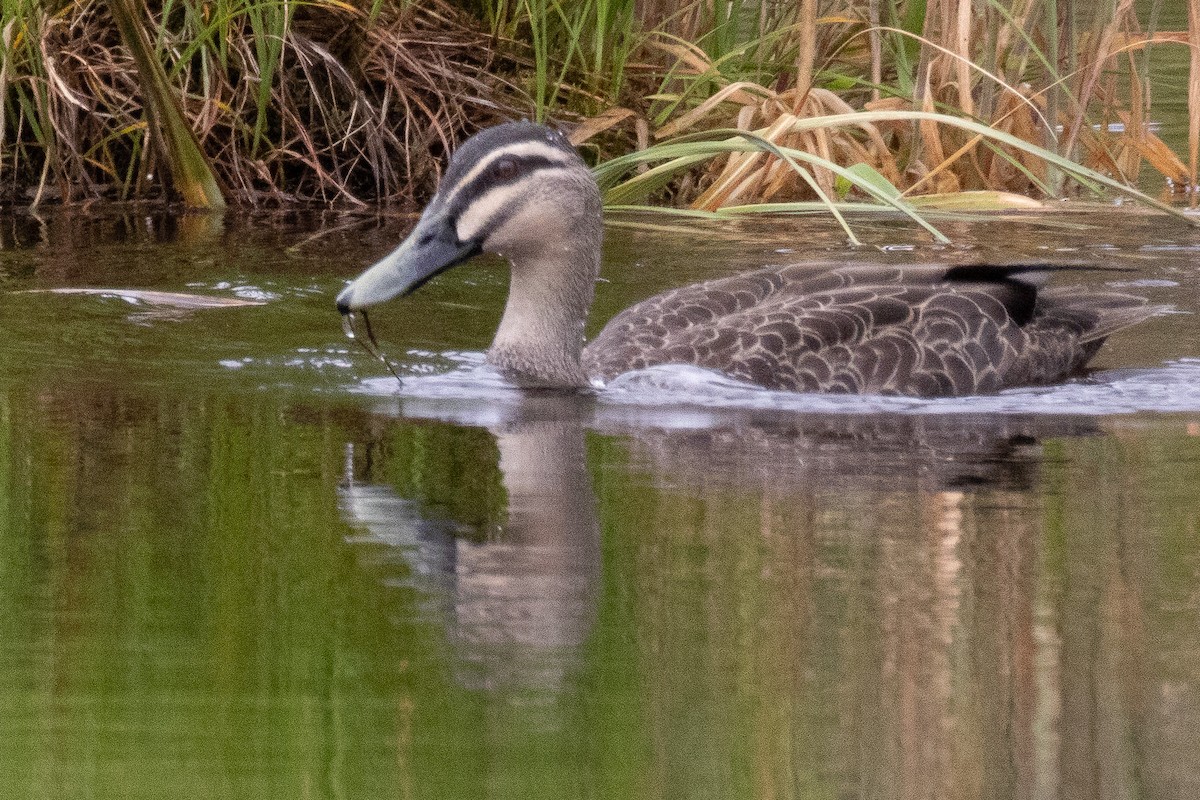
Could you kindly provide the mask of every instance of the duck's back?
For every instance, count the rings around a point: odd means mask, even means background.
[[[1037,385],[1058,381],[1081,369],[1110,334],[1159,312],[1142,298],[1117,293],[1076,289],[1040,290],[1028,280],[1029,273],[1055,268],[1021,266],[849,267],[819,272],[800,265],[762,270],[669,291],[637,304],[616,316],[584,351],[583,365],[589,374],[605,381],[627,371],[663,364],[688,364],[712,369],[769,388],[797,391],[945,396],[992,392],[1012,386]]]

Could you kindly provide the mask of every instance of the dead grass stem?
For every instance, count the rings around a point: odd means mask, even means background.
[[[734,127],[784,149],[729,152],[697,164],[662,188],[658,199],[709,210],[749,203],[855,199],[835,169],[864,165],[905,196],[980,191],[1061,196],[1063,171],[1022,149],[939,122],[933,111],[975,121],[1106,174],[1132,182],[1147,164],[1178,186],[1195,186],[1200,157],[1200,0],[1188,0],[1188,30],[1143,32],[1132,0],[1097,3],[1089,21],[1070,13],[1073,4],[1052,0],[928,0],[920,4],[877,0],[692,0],[681,5],[660,0],[514,0],[499,4],[464,0],[166,0],[130,4],[150,32],[165,85],[231,201],[355,203],[421,199],[435,185],[443,156],[466,135],[498,120],[526,116],[563,122],[596,161],[686,134]],[[167,197],[161,148],[153,146],[149,96],[109,9],[101,0],[0,0],[0,98],[6,110],[0,130],[0,203]],[[1188,154],[1176,154],[1150,129],[1151,99],[1142,50],[1190,46]],[[912,118],[817,130],[793,124],[795,120],[877,111],[912,111]],[[798,169],[778,153],[808,152],[817,159]]]

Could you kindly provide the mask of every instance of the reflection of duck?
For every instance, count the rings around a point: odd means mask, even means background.
[[[512,262],[512,280],[506,308],[487,359],[523,385],[570,388],[656,364],[687,364],[710,368],[766,387],[791,390],[922,395],[961,395],[1057,381],[1083,367],[1110,333],[1146,319],[1158,311],[1138,297],[1079,289],[1040,290],[1038,284],[1051,266],[846,267],[819,274],[801,267],[773,268],[672,290],[642,302],[621,313],[584,349],[583,329],[599,269],[602,235],[600,194],[589,170],[564,136],[534,123],[511,123],[486,130],[466,142],[454,155],[439,191],[408,238],[396,250],[361,275],[338,296],[337,305],[343,316],[413,291],[435,275],[483,251],[501,254]]]
[[[630,437],[627,448],[634,462],[669,486],[761,488],[787,492],[806,491],[839,494],[891,491],[918,493],[1031,490],[1040,483],[1045,456],[1042,441],[1050,438],[1094,436],[1099,430],[1091,418],[1080,416],[1019,416],[996,414],[912,415],[896,414],[829,414],[799,415],[782,413],[731,418],[723,424],[694,429],[645,429]]]
[[[594,622],[600,567],[600,535],[580,421],[566,416],[548,419],[535,416],[494,429],[507,505],[504,521],[482,541],[473,540],[469,530],[432,512],[417,498],[399,497],[391,487],[355,480],[352,449],[345,481],[339,491],[340,506],[348,522],[366,531],[356,542],[386,546],[371,557],[382,558],[392,584],[414,588],[422,599],[426,618],[441,625],[456,653],[455,670],[462,683],[502,691],[521,690],[558,691],[578,661],[580,649]]]

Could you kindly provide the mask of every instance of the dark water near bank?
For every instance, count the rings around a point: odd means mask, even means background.
[[[590,398],[525,397],[504,387],[477,364],[500,313],[506,277],[493,263],[461,267],[374,316],[378,334],[408,379],[404,389],[343,338],[331,301],[339,286],[396,241],[406,222],[345,216],[154,219],[116,214],[5,218],[0,225],[0,797],[44,797],[1195,798],[1200,792],[1200,233],[1168,219],[1123,211],[944,225],[957,245],[935,247],[903,223],[863,221],[858,232],[874,246],[851,252],[825,219],[808,219],[652,230],[613,225],[592,329],[622,306],[665,287],[767,263],[859,259],[905,262],[1043,259],[1129,267],[1077,280],[1124,286],[1181,310],[1124,333],[1100,354],[1096,373],[1067,387],[941,402],[813,398],[749,391],[688,373],[653,374]],[[203,308],[187,297],[40,292],[83,287],[151,290],[248,302]]]

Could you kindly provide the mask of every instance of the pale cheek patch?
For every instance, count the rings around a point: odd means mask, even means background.
[[[535,190],[533,175],[516,183],[495,188],[482,195],[470,204],[459,217],[456,224],[456,233],[461,243],[478,239],[488,227],[490,222],[505,210],[521,202],[522,198]]]
[[[553,251],[555,247],[562,247],[568,243],[571,237],[569,232],[564,227],[560,208],[553,204],[549,207],[541,207],[536,202],[525,204],[506,216],[499,225],[489,232],[483,246],[489,252],[501,255],[509,259],[515,269],[526,269],[536,265],[539,260],[554,257]]]

